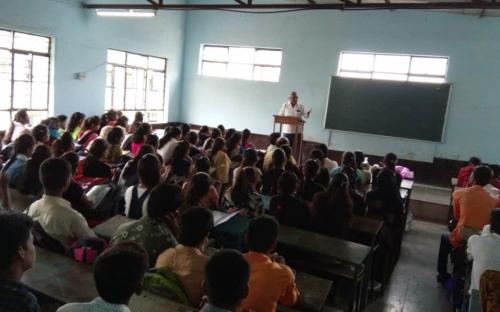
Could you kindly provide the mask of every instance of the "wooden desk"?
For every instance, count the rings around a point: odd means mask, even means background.
[[[36,248],[37,256],[34,266],[23,275],[21,281],[34,291],[47,296],[63,304],[74,302],[85,302],[90,301],[98,296],[93,277],[92,266],[73,261],[71,258],[39,248]]]
[[[351,220],[351,232],[357,233],[371,237],[372,243],[369,245],[373,248],[376,238],[380,232],[384,223],[383,221],[378,219],[366,217],[358,216],[353,216]]]
[[[109,240],[118,228],[121,225],[129,222],[134,221],[134,220],[122,215],[115,215],[115,216],[93,228],[94,232],[99,236]]]
[[[131,299],[129,303],[129,307],[132,312],[184,312],[193,312],[199,310],[192,307],[178,303],[169,299],[152,294],[148,292],[143,291],[140,295],[134,295]]]
[[[333,282],[329,280],[311,275],[306,273],[298,272],[296,274],[296,281],[297,287],[301,293],[299,299],[298,303],[293,307],[301,311],[309,311],[320,312],[323,308],[329,293],[333,284]]]

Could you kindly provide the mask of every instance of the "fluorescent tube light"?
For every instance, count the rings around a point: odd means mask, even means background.
[[[111,9],[96,9],[96,13],[98,16],[111,17],[127,17],[146,18],[155,17],[156,15],[156,11],[150,10],[137,10],[129,9],[131,10]]]

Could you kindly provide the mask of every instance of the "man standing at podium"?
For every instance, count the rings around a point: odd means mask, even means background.
[[[289,96],[289,101],[285,102],[282,106],[281,111],[280,109],[279,115],[284,116],[292,116],[297,117],[302,119],[304,118],[308,118],[312,110],[307,111],[306,107],[302,104],[298,102],[298,95],[296,91],[292,91]],[[284,124],[282,129],[283,135],[289,139],[291,147],[293,146],[296,130],[296,126],[288,125]]]

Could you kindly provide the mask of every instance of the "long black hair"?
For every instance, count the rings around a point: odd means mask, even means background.
[[[7,162],[5,166],[4,165],[4,170],[7,170],[12,164],[16,159],[18,154],[23,154],[30,157],[29,152],[32,150],[35,143],[34,138],[29,134],[23,134],[16,139],[14,143],[14,152]]]
[[[170,140],[177,137],[181,135],[182,133],[181,129],[177,127],[170,127],[163,137],[160,140],[159,144],[159,148],[161,148],[167,144]]]
[[[78,127],[81,126],[81,125],[85,118],[85,114],[84,114],[80,112],[76,112],[71,115],[67,128],[67,131],[71,133]]]

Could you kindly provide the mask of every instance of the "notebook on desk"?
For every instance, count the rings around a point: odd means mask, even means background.
[[[238,210],[232,213],[228,213],[216,210],[215,210],[212,211],[214,220],[214,226],[216,227],[226,222],[235,216],[241,211],[239,210]]]

